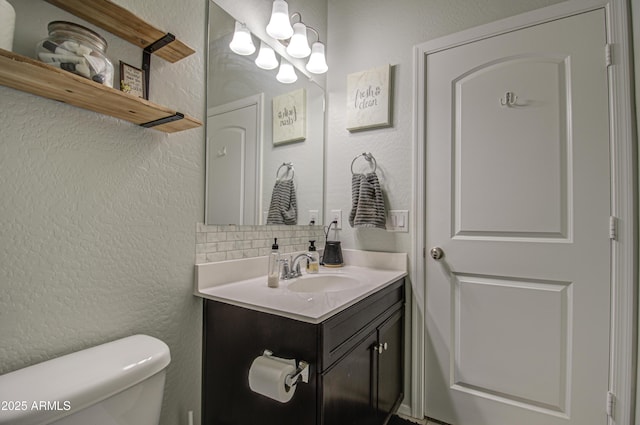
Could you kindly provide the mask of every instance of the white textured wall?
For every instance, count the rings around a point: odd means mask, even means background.
[[[196,129],[169,135],[0,86],[0,374],[129,334],[144,333],[160,338],[170,346],[172,359],[166,385],[162,424],[186,424],[187,410],[193,410],[199,418],[201,362],[201,301],[192,295],[196,222],[203,220],[204,202],[204,129]],[[157,26],[176,35],[198,52],[175,65],[153,57],[150,99],[201,119],[205,111],[204,78],[205,0],[120,0],[116,2]],[[10,0],[17,12],[16,52],[32,56],[35,43],[46,36],[46,23],[58,19],[83,22],[41,0]],[[141,49],[97,29],[109,42],[108,54],[117,66],[119,60],[141,67]]]

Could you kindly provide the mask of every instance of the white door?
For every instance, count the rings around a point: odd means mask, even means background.
[[[208,116],[207,123],[207,137],[208,141],[207,152],[208,161],[207,192],[207,224],[257,224],[259,219],[259,207],[257,201],[259,181],[258,168],[259,149],[258,130],[258,107],[255,103],[241,108]]]
[[[426,314],[426,415],[448,423],[462,425],[575,425],[606,424],[605,402],[608,388],[610,317],[610,242],[609,238],[610,186],[608,99],[605,54],[605,11],[597,10],[502,34],[426,56]],[[431,247],[440,247],[444,256],[437,261],[429,256]]]

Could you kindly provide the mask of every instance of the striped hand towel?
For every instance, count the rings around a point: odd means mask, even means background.
[[[374,172],[365,174],[352,174],[352,209],[349,218],[349,224],[353,227],[365,227],[386,229],[386,213],[383,195],[377,175]]]
[[[286,180],[280,180],[276,181],[273,191],[267,218],[267,224],[280,224],[293,225],[297,224],[297,202],[295,188],[293,179]]]

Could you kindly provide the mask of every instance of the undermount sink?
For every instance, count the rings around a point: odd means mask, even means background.
[[[351,277],[340,275],[326,275],[321,274],[317,275],[308,275],[298,278],[287,286],[287,289],[294,292],[310,293],[335,292],[352,289],[362,285],[361,281]]]

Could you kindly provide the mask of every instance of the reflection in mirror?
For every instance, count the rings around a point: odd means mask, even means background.
[[[290,84],[280,83],[276,78],[279,69],[267,70],[259,68],[254,62],[261,49],[250,55],[242,56],[232,52],[229,47],[237,21],[245,21],[240,17],[232,17],[213,1],[209,0],[209,38],[207,88],[206,207],[205,224],[309,224],[311,210],[319,220],[314,224],[322,224],[321,215],[323,211],[324,127],[324,90],[296,68],[297,81]],[[291,201],[285,206],[272,200],[273,193],[295,198],[295,209],[291,209]],[[276,210],[282,210],[283,222],[266,219],[274,214]],[[252,34],[254,46],[278,42],[274,40],[260,40]],[[280,183],[292,178],[293,185]],[[280,167],[284,164],[291,164],[286,171]]]

